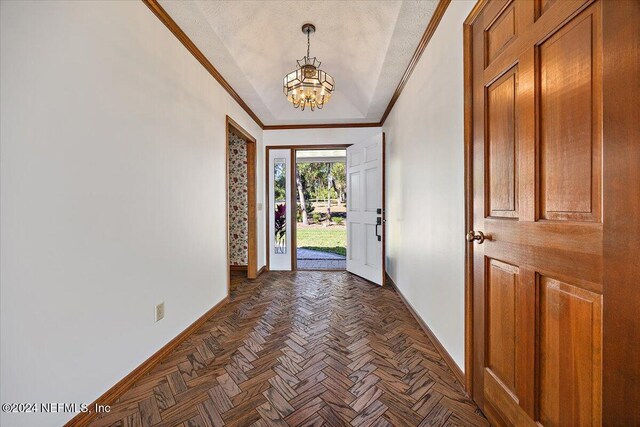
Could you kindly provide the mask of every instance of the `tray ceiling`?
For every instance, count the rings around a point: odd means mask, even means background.
[[[437,5],[438,0],[407,1],[214,1],[194,0],[182,1],[160,0],[160,4],[256,114],[265,125],[347,123],[369,123],[379,121],[387,106],[414,52]],[[336,82],[336,89],[332,98],[323,110],[312,111],[295,109],[282,93],[282,80],[285,74],[296,69],[296,61],[306,55],[306,37],[299,28],[307,21],[316,25],[317,32],[311,36],[311,54],[323,62],[321,68],[333,76]]]

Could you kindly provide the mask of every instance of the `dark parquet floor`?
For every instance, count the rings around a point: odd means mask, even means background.
[[[467,398],[450,370],[391,287],[380,288],[346,272],[299,271],[265,273],[253,282],[235,277],[231,302],[215,314],[171,354],[122,396],[109,413],[94,421],[93,426],[129,427],[134,426],[179,426],[183,427],[240,426],[488,426],[487,421],[474,403]]]

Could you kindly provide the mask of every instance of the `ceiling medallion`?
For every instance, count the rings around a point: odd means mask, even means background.
[[[333,77],[318,68],[322,64],[315,57],[311,58],[309,53],[310,43],[310,34],[315,33],[315,26],[309,23],[302,25],[302,32],[307,35],[307,55],[297,62],[298,68],[284,77],[283,84],[284,93],[295,108],[301,108],[303,111],[307,106],[313,111],[315,108],[322,109],[325,103],[330,99],[335,87]]]

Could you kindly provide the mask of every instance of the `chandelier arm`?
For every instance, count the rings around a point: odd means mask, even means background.
[[[307,56],[297,62],[299,67],[294,71],[286,75],[284,79],[284,90],[285,94],[294,107],[303,110],[308,108],[312,111],[323,108],[325,103],[329,100],[335,88],[333,78],[325,72],[319,69],[321,63],[315,57],[311,62],[310,53],[310,34],[315,32],[315,28],[310,22],[303,25],[303,31],[307,36]]]

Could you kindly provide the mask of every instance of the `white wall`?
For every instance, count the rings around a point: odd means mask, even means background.
[[[381,131],[381,127],[367,127],[363,128],[342,128],[308,129],[282,130],[268,130],[264,131],[264,146],[287,145],[320,145],[343,144],[353,144],[380,135]],[[306,114],[306,112],[300,114]]]
[[[395,106],[383,126],[387,143],[387,266],[388,272],[401,291],[460,367],[464,370],[464,185],[463,129],[463,51],[462,26],[464,20],[474,5],[474,1],[454,1],[450,5]]]
[[[188,52],[142,2],[25,2],[1,1],[1,339],[1,402],[91,402],[226,296],[225,179],[225,114],[229,115],[258,139],[259,154],[262,150],[262,131]],[[60,425],[75,414],[1,414],[2,426]],[[166,319],[154,324],[154,306],[162,300],[166,303]],[[260,257],[264,263],[264,242],[260,243]]]

